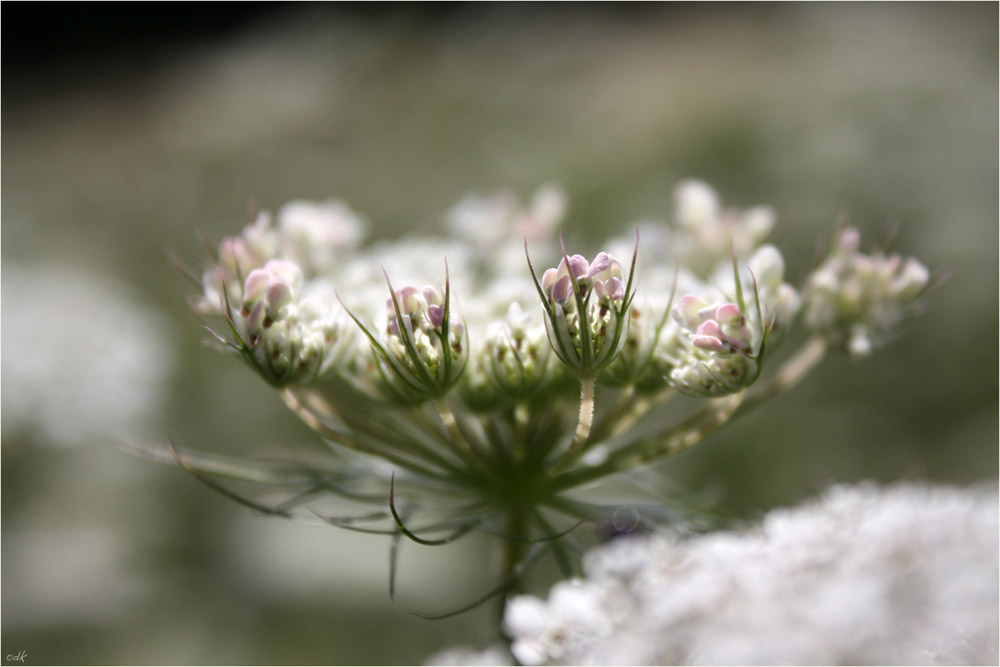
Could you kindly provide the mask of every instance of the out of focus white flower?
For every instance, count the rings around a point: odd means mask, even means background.
[[[795,509],[771,511],[760,527],[742,532],[712,534],[685,540],[663,535],[647,538],[625,538],[591,552],[584,561],[588,578],[574,585],[574,602],[569,608],[564,601],[566,584],[557,584],[546,601],[526,595],[509,600],[505,618],[515,656],[524,664],[553,662],[582,665],[646,664],[997,664],[998,508],[996,488],[955,489],[903,484],[885,490],[867,484],[833,487],[819,499]],[[576,614],[587,621],[568,623]]]
[[[354,248],[363,236],[366,226],[365,221],[344,202],[336,199],[321,203],[299,200],[286,203],[278,211],[277,220],[284,255],[297,262],[306,273],[317,273],[329,270],[335,263],[344,261],[343,252]]]
[[[441,651],[431,656],[425,661],[424,665],[459,666],[499,666],[512,665],[513,663],[508,652],[502,646],[493,646],[481,651],[465,646],[460,646]]]
[[[527,206],[522,206],[516,195],[508,191],[500,191],[487,196],[475,195],[466,197],[453,207],[446,216],[446,224],[449,231],[474,243],[490,246],[509,238],[534,241],[550,236],[565,216],[567,205],[566,194],[559,185],[547,184],[538,188]]]
[[[149,435],[150,424],[162,402],[174,356],[164,323],[151,308],[138,301],[121,283],[67,268],[15,266],[9,263],[4,266],[2,286],[3,318],[2,332],[3,436],[28,432],[40,442],[62,445]]]
[[[759,206],[743,211],[722,208],[715,190],[705,183],[695,180],[686,180],[678,184],[674,191],[676,225],[671,238],[674,254],[689,269],[702,276],[708,275],[719,263],[727,260],[734,253],[739,256],[747,255],[763,241],[771,231],[775,223],[776,215],[771,207]]]

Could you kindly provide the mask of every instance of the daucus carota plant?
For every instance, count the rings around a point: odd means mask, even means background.
[[[690,180],[677,187],[675,225],[652,225],[610,240],[597,254],[570,254],[559,231],[566,205],[560,189],[543,186],[525,207],[507,194],[465,199],[448,215],[449,238],[409,238],[361,245],[364,221],[341,202],[288,204],[273,216],[262,212],[238,234],[213,245],[193,306],[209,323],[215,345],[249,365],[328,446],[327,460],[256,463],[175,450],[176,461],[211,486],[260,511],[393,536],[394,554],[402,537],[427,545],[446,544],[473,530],[494,534],[506,554],[497,586],[461,609],[513,589],[526,566],[549,554],[568,576],[576,571],[580,522],[601,518],[602,506],[587,500],[584,487],[688,448],[744,410],[790,387],[818,363],[829,347],[863,355],[888,337],[913,310],[932,280],[921,264],[882,252],[861,254],[856,229],[840,229],[831,254],[806,280],[801,292],[786,281],[784,259],[776,247],[763,243],[776,219],[769,208],[724,209],[708,185]],[[315,503],[326,494],[374,505],[357,516],[329,516]],[[246,479],[286,495],[275,502],[240,493],[219,481],[219,475]],[[797,325],[806,330],[798,349],[775,360],[775,351]]]

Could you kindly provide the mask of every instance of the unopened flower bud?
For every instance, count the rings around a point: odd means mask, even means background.
[[[392,392],[402,397],[419,400],[443,395],[455,384],[465,367],[469,356],[465,325],[450,302],[447,279],[444,291],[428,286],[421,289],[411,285],[394,290],[386,301],[387,319],[385,334],[381,342],[352,315],[372,343],[378,360],[390,372],[386,377],[398,379],[398,386],[391,387]]]
[[[622,272],[620,263],[608,253],[601,252],[590,262],[581,255],[565,255],[558,266],[543,273],[541,284],[536,284],[546,315],[546,329],[553,349],[562,362],[580,377],[592,377],[610,365],[624,344],[629,322],[628,313],[634,293],[630,292],[635,264],[634,258],[627,285],[622,283]]]
[[[532,394],[540,387],[547,375],[550,347],[547,340],[544,325],[531,326],[531,318],[523,313],[516,301],[509,308],[506,320],[491,327],[483,353],[488,356],[489,377],[502,393],[514,398],[523,398]]]

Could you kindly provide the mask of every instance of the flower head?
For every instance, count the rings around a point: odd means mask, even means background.
[[[532,325],[531,317],[522,312],[520,305],[515,302],[510,307],[506,320],[502,323],[496,322],[488,333],[483,353],[488,362],[488,376],[500,392],[513,398],[525,398],[535,393],[542,385],[547,377],[550,348],[547,340],[545,327],[539,324]]]
[[[540,285],[536,283],[546,317],[546,326],[550,342],[557,357],[572,371],[581,377],[593,377],[609,366],[623,347],[629,323],[628,315],[634,295],[632,286],[635,266],[635,256],[627,281],[623,282],[622,266],[617,260],[606,252],[600,252],[591,263],[581,255],[568,255],[564,252],[559,266],[544,271]]]
[[[739,305],[732,303],[709,303],[697,296],[687,295],[681,299],[671,313],[676,326],[673,339],[676,347],[673,357],[673,367],[669,375],[669,383],[685,393],[706,396],[719,396],[734,393],[746,387],[756,379],[759,369],[759,359],[748,319]]]
[[[389,282],[390,295],[386,300],[387,325],[381,342],[355,317],[356,321],[371,341],[377,360],[389,373],[383,376],[399,395],[419,401],[442,396],[455,384],[466,366],[469,345],[464,321],[455,315],[450,290],[450,282],[446,279],[444,290],[428,285],[421,288],[410,285],[394,290]]]
[[[854,357],[868,356],[875,347],[892,337],[902,323],[915,312],[918,303],[930,284],[930,274],[926,267],[914,258],[904,259],[898,254],[886,254],[880,250],[868,255],[859,253],[860,233],[856,228],[845,228],[839,234],[830,255],[809,277],[804,292],[804,318],[807,326],[826,339],[835,347],[845,350]]]

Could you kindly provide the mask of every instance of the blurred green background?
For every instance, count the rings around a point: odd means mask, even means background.
[[[489,542],[476,538],[441,550],[405,545],[395,602],[387,594],[388,542],[384,539],[260,518],[208,490],[176,468],[150,463],[100,445],[118,432],[112,422],[85,434],[75,426],[79,403],[72,390],[102,376],[114,403],[137,395],[117,366],[90,365],[127,334],[125,316],[97,317],[71,290],[93,277],[88,299],[109,299],[112,285],[146,321],[133,367],[152,388],[135,433],[200,449],[263,451],[281,445],[313,446],[314,438],[247,369],[201,345],[202,331],[184,303],[189,287],[165,259],[167,247],[196,266],[202,255],[195,231],[217,238],[239,230],[248,200],[272,209],[290,199],[341,197],[372,220],[376,237],[439,229],[441,217],[464,194],[510,187],[525,197],[544,181],[560,181],[570,195],[570,228],[594,242],[644,218],[670,218],[672,188],[680,178],[698,177],[716,186],[727,205],[773,204],[780,216],[774,240],[785,253],[793,283],[804,278],[819,239],[845,213],[870,242],[896,221],[896,249],[954,273],[930,298],[930,308],[898,340],[861,364],[833,357],[798,388],[717,433],[695,451],[657,466],[673,488],[715,501],[722,514],[749,519],[772,506],[795,503],[835,481],[917,479],[960,484],[997,477],[998,9],[995,3],[527,5],[94,5],[81,8],[3,4],[2,270],[3,274],[2,655],[26,651],[28,664],[415,664],[443,647],[490,641],[490,610],[432,623],[406,613],[464,602],[491,583]],[[40,285],[58,269],[67,306]],[[33,417],[22,412],[28,395],[53,404]],[[26,367],[30,356],[60,360],[58,369]],[[109,334],[85,335],[97,318]]]

